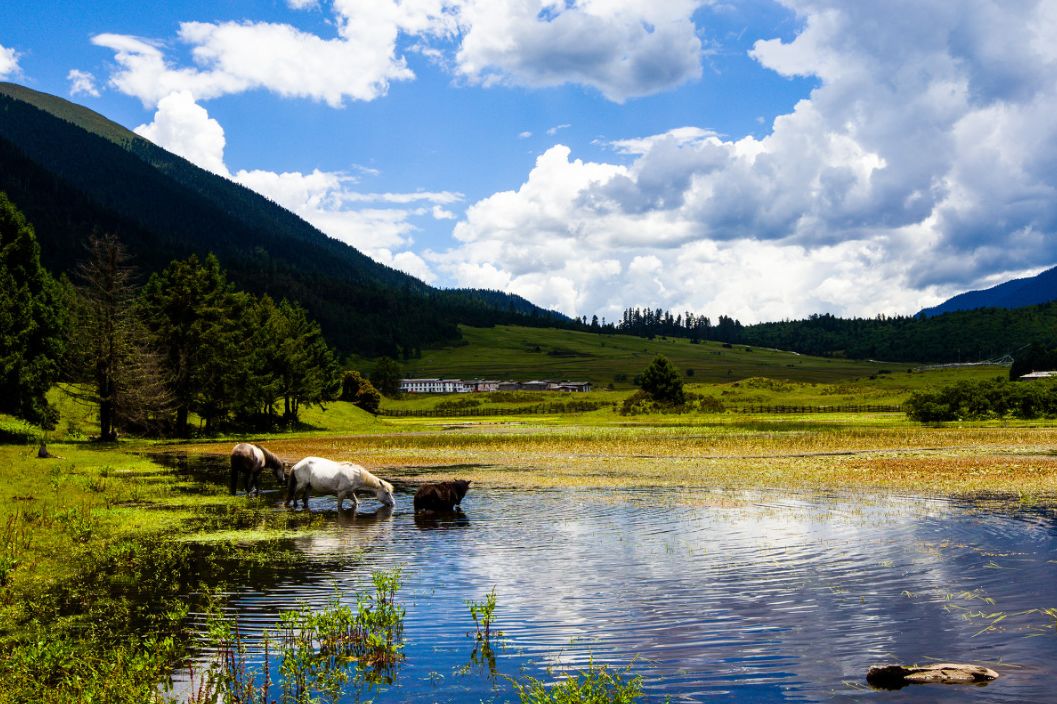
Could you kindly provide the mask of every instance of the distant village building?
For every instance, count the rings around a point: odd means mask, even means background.
[[[408,393],[449,393],[464,392],[463,382],[460,380],[433,378],[411,378],[409,379],[402,379],[400,385],[400,391]]]
[[[465,393],[499,391],[547,391],[570,392],[591,392],[591,382],[575,381],[564,381],[560,382],[537,380],[523,382],[511,381],[449,379],[438,378],[405,378],[400,381],[400,391],[404,393]]]
[[[1035,371],[1022,375],[1017,378],[1018,381],[1029,381],[1033,380],[1057,377],[1057,370],[1053,371]]]

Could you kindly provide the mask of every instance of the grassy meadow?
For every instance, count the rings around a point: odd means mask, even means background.
[[[480,328],[461,326],[464,343],[451,347],[423,350],[421,358],[401,362],[406,376],[529,380],[544,378],[591,381],[596,387],[610,384],[619,389],[633,388],[632,379],[658,354],[664,354],[684,371],[693,370],[693,380],[704,382],[722,382],[757,376],[764,376],[810,382],[826,382],[872,374],[881,369],[903,370],[908,366],[832,358],[806,357],[795,353],[738,345],[725,346],[717,342],[690,343],[687,339],[667,338],[647,339],[629,336],[511,326]],[[369,370],[374,364],[368,360],[353,360],[353,365]]]

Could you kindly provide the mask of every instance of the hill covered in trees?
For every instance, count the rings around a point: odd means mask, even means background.
[[[648,338],[663,336],[688,338],[692,341],[706,340],[787,350],[809,355],[898,362],[948,363],[991,360],[1009,355],[1016,356],[1032,345],[1057,346],[1057,302],[1014,309],[992,308],[953,312],[935,316],[878,316],[874,318],[840,318],[829,314],[813,315],[805,319],[744,325],[734,319],[722,315],[714,322],[708,317],[689,312],[677,314],[660,309],[626,309],[620,321],[600,325],[594,320],[589,328],[601,332],[630,334]]]
[[[92,234],[113,233],[127,246],[137,266],[146,273],[160,271],[173,260],[213,252],[236,285],[253,293],[299,301],[320,324],[327,338],[341,351],[370,355],[410,355],[427,345],[458,340],[460,323],[478,326],[501,323],[558,326],[575,324],[563,315],[541,309],[523,298],[499,292],[467,289],[442,290],[430,287],[416,278],[371,260],[353,247],[329,237],[290,212],[245,187],[201,169],[82,106],[14,84],[0,82],[0,187],[35,226],[44,264],[54,273],[70,272],[85,252],[84,244]]]

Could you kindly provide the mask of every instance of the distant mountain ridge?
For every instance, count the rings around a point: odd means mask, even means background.
[[[1057,266],[1032,277],[1011,280],[987,289],[970,291],[955,296],[936,306],[921,310],[918,315],[929,317],[945,313],[986,308],[998,308],[1011,309],[1037,305],[1057,300]]]
[[[539,308],[518,295],[471,289],[438,290],[405,273],[377,263],[349,245],[329,237],[299,217],[250,189],[205,171],[81,105],[12,83],[0,83],[0,186],[36,228],[45,264],[55,272],[71,272],[84,251],[83,242],[93,231],[118,233],[145,272],[159,271],[173,259],[214,251],[236,285],[252,291],[298,300],[320,322],[327,337],[343,351],[367,355],[408,353],[427,345],[459,339],[458,324],[487,325],[502,323],[561,326],[574,324],[566,316]]]

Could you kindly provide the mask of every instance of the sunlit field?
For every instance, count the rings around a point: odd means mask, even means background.
[[[317,430],[260,439],[289,461],[311,454],[358,462],[387,476],[425,479],[457,476],[496,486],[683,486],[729,488],[775,487],[836,490],[877,489],[924,495],[998,494],[1032,501],[1057,496],[1057,424],[1049,421],[1004,421],[926,426],[909,421],[902,412],[751,412],[752,404],[817,407],[873,403],[900,404],[914,387],[925,382],[943,383],[957,376],[951,371],[895,376],[882,375],[839,385],[791,383],[752,379],[734,384],[690,387],[697,392],[716,395],[734,410],[712,413],[621,415],[614,408],[624,393],[606,392],[579,395],[611,404],[593,412],[519,415],[513,405],[508,415],[474,417],[472,407],[451,418],[373,418],[339,403],[313,412],[304,419]],[[454,400],[452,396],[428,396],[386,402],[387,407],[423,408]],[[227,454],[230,442],[193,444],[181,448],[191,452]],[[996,376],[992,369],[957,373],[963,378]],[[489,408],[488,398],[481,398],[479,408]]]

